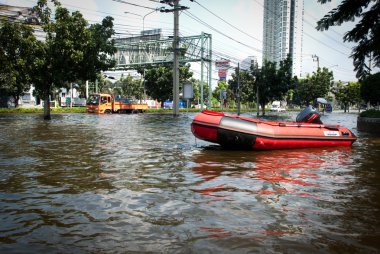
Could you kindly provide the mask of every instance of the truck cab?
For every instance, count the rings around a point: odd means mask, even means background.
[[[113,112],[112,103],[113,103],[113,99],[111,95],[107,94],[91,94],[87,100],[86,105],[86,112],[89,113],[93,113],[102,114],[107,113],[109,114]]]

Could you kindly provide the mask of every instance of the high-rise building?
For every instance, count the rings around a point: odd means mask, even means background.
[[[302,64],[302,47],[303,25],[303,0],[264,0],[263,45],[263,61],[266,60],[273,62],[279,62],[287,57],[288,53],[293,61],[292,74],[300,77]]]

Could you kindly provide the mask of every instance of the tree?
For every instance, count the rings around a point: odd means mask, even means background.
[[[4,22],[0,28],[0,60],[1,64],[0,73],[0,90],[2,94],[5,94],[13,97],[15,102],[15,107],[17,107],[19,99],[26,91],[30,89],[32,71],[35,64],[37,41],[33,33],[33,29],[27,25],[20,23],[14,23]]]
[[[299,80],[296,85],[293,96],[293,102],[298,105],[302,106],[312,104],[313,100],[319,96],[312,92],[310,92],[313,87],[311,82],[310,79],[311,78],[309,74],[308,73],[305,79],[303,79]]]
[[[128,75],[127,77],[121,77],[120,80],[115,83],[116,88],[117,87],[121,89],[117,91],[119,91],[119,95],[140,100],[143,99],[144,91],[144,87],[141,81],[142,80],[133,80],[132,76]]]
[[[235,69],[235,73],[232,73],[231,77],[233,78],[228,81],[227,99],[228,97],[230,101],[231,100],[237,100],[238,87],[238,83],[239,81],[240,98],[241,103],[245,103],[253,101],[255,98],[254,83],[254,79],[253,77],[249,71],[241,70],[238,71],[236,67]],[[240,73],[238,77],[237,73]],[[239,80],[238,79],[239,76]]]
[[[215,101],[214,100],[213,104],[218,104],[218,103],[220,100],[220,94],[222,90],[225,90],[227,93],[228,87],[228,86],[226,82],[224,81],[220,81],[217,83],[217,87],[213,90],[212,95],[212,96]],[[226,100],[224,102],[226,105]]]
[[[322,98],[326,96],[330,90],[333,82],[333,72],[329,71],[325,66],[323,69],[319,68],[318,67],[317,72],[313,72],[312,76],[307,75],[305,79],[299,81],[294,91],[295,101],[299,101],[301,105],[307,105],[312,104],[314,100],[320,97]]]
[[[152,68],[145,71],[145,83],[146,93],[154,99],[160,100],[163,106],[164,101],[169,99],[172,100],[173,96],[173,71],[171,66],[165,66],[163,65],[156,68]],[[190,65],[188,64],[183,66],[180,66],[179,71],[179,78],[180,84],[184,82],[189,80],[192,76],[192,72],[190,72]]]
[[[372,75],[367,76],[366,78],[361,81],[361,85],[360,92],[361,96],[365,101],[370,103],[372,105],[378,105],[380,102],[380,72],[377,73]]]
[[[192,79],[191,77],[190,82],[192,82],[194,86],[194,96],[193,101],[197,103],[195,104],[200,104],[201,98],[201,81],[199,80],[195,80],[193,77]],[[208,83],[205,83],[204,81],[203,88],[203,98],[205,103],[207,104],[209,92],[209,88]]]
[[[379,17],[380,9],[380,2],[376,0],[343,0],[340,5],[332,10],[317,22],[317,30],[323,31],[328,29],[332,26],[338,26],[349,21],[354,21],[357,17],[359,21],[352,30],[346,33],[343,37],[344,41],[353,42],[358,44],[353,48],[351,56],[354,64],[357,78],[361,79],[370,74],[371,66],[367,65],[366,60],[371,59],[373,62],[375,67],[380,67],[380,21]],[[318,0],[318,2],[324,4],[332,0]]]
[[[261,69],[259,69],[257,63],[251,66],[251,72],[253,77],[255,77],[255,83],[254,92],[258,89],[259,93],[259,103],[262,109],[262,114],[265,115],[265,105],[271,101],[278,100],[282,100],[289,90],[293,88],[294,84],[294,80],[291,76],[291,61],[289,56],[281,62],[280,60],[279,68],[277,68],[277,63],[268,61],[265,61]]]
[[[344,84],[341,82],[339,82],[336,87],[333,88],[332,91],[334,93],[336,100],[342,103],[344,107],[344,112],[349,111],[349,108],[350,104],[359,104],[360,100],[360,83],[356,82],[349,82],[348,84]]]
[[[112,18],[106,17],[103,21],[102,26],[96,25],[89,29],[87,21],[83,17],[81,13],[77,11],[70,14],[68,10],[61,7],[60,3],[56,0],[51,0],[56,7],[54,19],[51,16],[51,10],[47,4],[47,0],[39,0],[34,8],[41,19],[43,29],[46,34],[46,39],[39,49],[38,64],[34,78],[34,84],[39,95],[44,98],[44,119],[50,120],[50,97],[53,87],[59,88],[63,86],[67,87],[69,83],[78,80],[84,80],[90,77],[95,77],[97,71],[108,68],[111,63],[107,59],[107,53],[112,52],[113,45],[112,41],[107,41],[113,32],[112,26]]]
[[[93,24],[89,27],[88,31],[89,35],[87,41],[83,42],[84,54],[83,59],[86,63],[77,67],[81,67],[79,73],[81,74],[78,78],[85,80],[94,80],[98,77],[95,76],[100,72],[111,68],[115,66],[116,61],[108,56],[115,54],[117,50],[115,46],[115,42],[114,39],[110,39],[115,33],[113,26],[113,17],[106,17],[102,20],[102,24]]]

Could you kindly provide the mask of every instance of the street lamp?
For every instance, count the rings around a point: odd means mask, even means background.
[[[123,13],[128,14],[129,14],[133,15],[143,17],[142,15],[130,12],[126,11]],[[143,24],[143,26],[144,26],[144,25]]]
[[[148,17],[148,15],[153,13],[159,10],[157,7],[156,9],[148,13],[143,16],[143,36],[144,34],[145,28],[144,30],[145,26],[145,19],[147,15]]]
[[[130,12],[123,12],[126,14],[130,14],[142,17],[143,19],[143,33],[145,29],[145,19],[147,15],[148,17],[148,15],[158,11],[161,11],[162,10],[162,6],[161,8],[157,8],[150,12],[144,15],[142,15]]]
[[[130,12],[126,11],[123,13],[128,14],[130,14],[138,16],[143,17],[142,15]]]

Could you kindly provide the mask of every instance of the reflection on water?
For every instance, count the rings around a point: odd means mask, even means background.
[[[323,117],[325,122],[342,124],[353,130],[360,137],[352,148],[329,148],[258,152],[222,150],[219,146],[195,139],[189,130],[193,114],[187,114],[174,118],[170,115],[105,115],[66,114],[54,115],[51,122],[42,121],[40,115],[0,115],[0,252],[5,253],[35,252],[66,253],[110,252],[115,253],[135,252],[233,253],[375,253],[380,251],[378,239],[380,235],[379,160],[380,138],[356,131],[356,114],[333,113]]]

